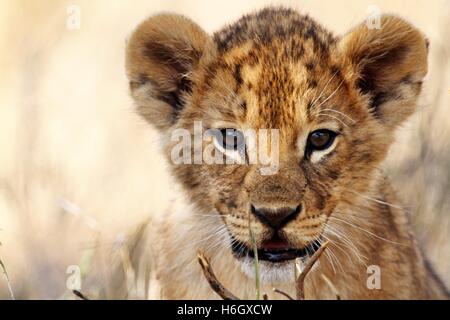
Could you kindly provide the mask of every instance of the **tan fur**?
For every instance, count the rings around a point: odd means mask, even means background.
[[[149,18],[136,29],[128,43],[127,68],[132,94],[143,117],[159,129],[163,137],[165,153],[177,184],[187,200],[177,199],[182,205],[153,224],[154,244],[158,257],[158,276],[163,299],[218,299],[208,285],[196,261],[196,251],[203,247],[212,258],[215,271],[226,287],[241,298],[254,298],[254,281],[241,271],[242,266],[233,256],[230,249],[230,235],[250,246],[248,227],[249,218],[259,246],[270,237],[270,231],[250,212],[250,203],[276,208],[302,205],[302,212],[282,229],[285,237],[293,247],[301,248],[321,235],[331,240],[330,249],[307,279],[306,296],[311,299],[334,299],[333,293],[320,275],[328,277],[344,299],[415,299],[448,298],[446,290],[427,264],[414,239],[405,213],[379,168],[393,139],[395,128],[414,112],[422,81],[427,71],[427,50],[425,37],[410,24],[395,16],[382,16],[381,29],[370,30],[363,23],[341,37],[334,36],[308,17],[284,8],[269,8],[244,17],[211,37],[184,16],[162,15]],[[203,128],[280,129],[280,169],[276,175],[264,176],[260,174],[258,165],[172,165],[170,134],[176,127],[192,130],[194,121],[202,120]],[[319,128],[340,131],[333,149],[309,162],[304,150],[308,133]],[[381,289],[368,289],[366,283],[370,264],[381,268]],[[293,282],[273,283],[268,282],[261,288],[272,298],[282,298],[272,293],[273,285],[293,294]]]

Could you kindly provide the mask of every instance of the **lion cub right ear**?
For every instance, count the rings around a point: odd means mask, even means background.
[[[396,16],[383,14],[380,18],[380,28],[369,28],[366,23],[362,23],[348,32],[340,41],[338,47],[344,58],[345,63],[351,66],[352,73],[356,78],[358,90],[368,98],[370,111],[386,128],[390,130],[400,125],[416,110],[416,102],[421,91],[423,79],[427,73],[428,42],[423,34],[416,28],[408,22]]]
[[[168,129],[176,120],[193,88],[197,81],[197,73],[213,60],[216,51],[213,39],[196,24],[184,16],[168,14],[161,14],[149,18],[139,25],[133,33],[127,44],[126,55],[126,68],[132,96],[135,100],[140,114],[148,121],[161,130]]]

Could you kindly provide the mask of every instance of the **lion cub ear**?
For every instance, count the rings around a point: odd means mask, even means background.
[[[338,42],[338,50],[349,67],[359,90],[368,97],[369,105],[373,114],[389,128],[393,128],[401,123],[415,111],[417,99],[421,89],[423,79],[427,72],[427,64],[428,42],[420,31],[404,20],[398,17],[389,15],[382,15],[379,28],[369,28],[364,22],[349,32]]]
[[[177,117],[197,80],[197,75],[213,58],[215,54],[215,46],[211,37],[197,25],[184,16],[168,14],[161,14],[149,18],[139,25],[133,33],[128,42],[126,52],[126,66],[127,74],[130,84],[131,93],[136,102],[140,114],[148,121],[161,130],[167,129],[176,121]]]

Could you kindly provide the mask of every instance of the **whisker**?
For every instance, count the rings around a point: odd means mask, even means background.
[[[327,251],[326,249],[324,253],[327,258],[327,259],[332,267],[334,274],[338,273],[336,271],[336,270],[331,254],[329,251],[330,251],[329,247]],[[333,242],[332,240],[325,236],[322,237],[326,238],[324,239],[330,242],[331,245]],[[321,246],[322,245],[322,241],[320,241]]]
[[[325,113],[318,113],[317,116],[326,116],[334,119],[338,121],[344,125],[345,127],[349,127],[349,125],[345,123],[345,122],[338,118],[331,115],[329,115]]]
[[[220,226],[215,226],[215,229],[212,229],[211,231],[206,237],[193,242],[186,243],[185,245],[180,248],[180,250],[183,250],[189,248],[195,247],[199,245],[204,242],[216,237],[220,236],[221,234],[228,233],[228,230],[222,225],[218,225]]]
[[[348,237],[338,230],[334,228],[329,224],[326,226],[330,229],[328,231],[332,234],[334,234],[341,242],[344,246],[351,250],[361,264],[365,264],[364,260],[368,260],[366,259],[368,258],[361,254],[359,250],[358,249]],[[346,251],[342,250],[347,256],[347,257],[353,261]]]
[[[333,93],[329,96],[316,107],[318,108],[324,104],[326,102],[332,98],[337,92],[340,88],[344,81],[344,78],[339,84],[337,88],[333,91]]]
[[[346,189],[346,190],[355,194],[367,200],[369,200],[373,201],[377,203],[386,205],[400,210],[407,211],[407,209],[401,206],[389,203],[388,202],[373,198],[366,195],[362,194],[350,189]]]
[[[334,257],[334,260],[336,261],[338,268],[342,271],[340,272],[345,273],[346,272],[340,260],[336,254],[333,250],[333,247],[335,247],[343,252],[348,256],[349,256],[349,254],[335,242],[333,243],[331,243],[329,248],[328,249],[329,252],[332,257]]]
[[[328,86],[329,84],[334,78],[338,72],[337,70],[328,81],[325,85],[320,94],[317,98],[317,100],[315,96],[313,102],[311,103],[312,107],[314,107],[316,103],[322,96],[324,92]]]
[[[356,121],[352,118],[346,114],[337,110],[326,108],[325,109],[321,109],[321,111],[325,111],[334,112],[341,115],[345,117],[354,123],[356,123]]]
[[[335,268],[333,260],[332,260],[329,252],[325,252],[329,250],[329,247],[328,250],[327,250],[324,252],[325,256],[330,264],[332,268],[334,274],[338,273],[336,272],[336,268]]]
[[[373,233],[361,227],[346,221],[345,220],[330,216],[329,218],[335,220],[335,221],[339,221],[344,223],[355,228],[364,232],[367,233],[367,234],[379,239],[393,244],[406,246],[406,244],[401,243],[384,238]]]

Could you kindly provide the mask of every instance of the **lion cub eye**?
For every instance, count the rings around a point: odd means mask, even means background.
[[[333,143],[337,135],[338,134],[334,132],[329,130],[323,129],[319,130],[317,130],[311,133],[310,134],[308,138],[307,147],[308,152],[325,150],[326,149],[330,147]]]
[[[228,129],[222,129],[220,130],[221,134],[221,137],[215,137],[222,141],[218,144],[221,145],[223,149],[232,151],[240,149],[244,146],[245,142],[244,136],[242,132],[238,130],[234,129]]]

